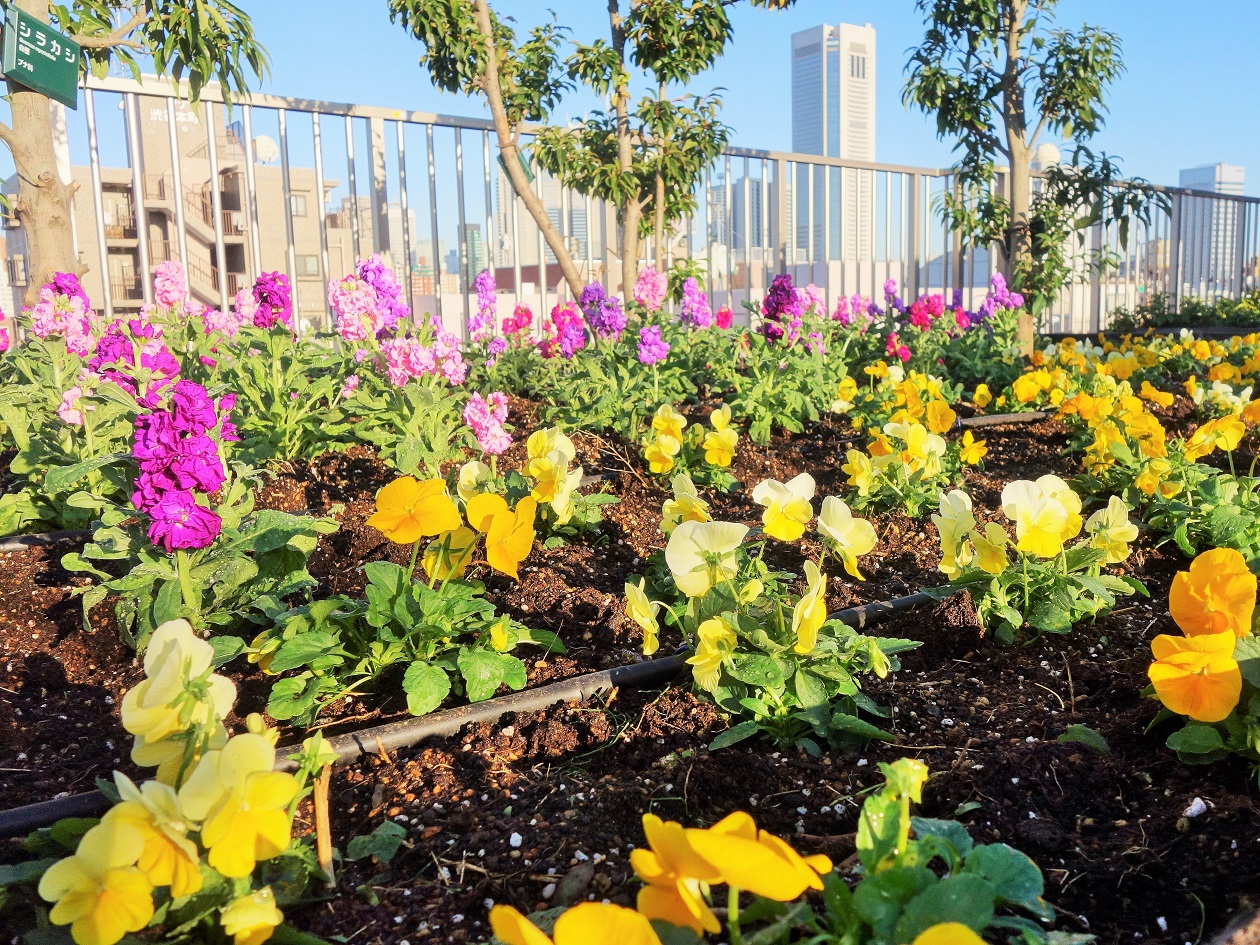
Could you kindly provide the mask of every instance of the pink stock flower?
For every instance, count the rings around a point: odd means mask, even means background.
[[[185,269],[179,260],[167,260],[158,265],[154,272],[154,297],[158,306],[168,309],[176,309],[188,297],[188,284]]]
[[[360,382],[360,377],[357,374],[348,376],[343,385],[340,396],[344,399],[349,397],[358,389]]]
[[[84,426],[84,413],[80,405],[83,393],[81,386],[75,386],[66,391],[57,410],[58,417],[67,425],[78,426]]]
[[[500,455],[510,447],[512,442],[511,436],[502,428],[508,417],[508,396],[501,392],[492,392],[487,399],[483,399],[479,393],[472,394],[463,411],[463,419],[473,432],[479,446],[484,453],[491,455]]]
[[[810,282],[805,288],[797,290],[802,304],[803,311],[807,313],[811,312],[819,316],[825,316],[826,310],[826,304],[824,290]]]
[[[11,341],[9,333],[7,329],[3,327],[0,327],[0,354],[5,352],[11,347]],[[0,317],[2,317],[2,313],[0,313]]]
[[[641,270],[636,281],[633,292],[633,297],[636,302],[652,312],[658,311],[662,306],[666,298],[668,284],[666,275],[658,271],[653,267],[649,266]]]
[[[28,310],[32,320],[32,331],[37,337],[44,338],[60,335],[64,338],[68,351],[81,357],[86,356],[92,350],[93,344],[92,334],[93,320],[82,295],[67,296],[57,293],[50,284],[41,287],[39,302]]]
[[[376,290],[366,281],[354,275],[328,283],[327,296],[328,302],[336,317],[336,331],[347,341],[361,341],[374,336],[386,326]]]

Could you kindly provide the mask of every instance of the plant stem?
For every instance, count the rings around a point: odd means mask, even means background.
[[[194,618],[192,622],[196,625],[200,622],[200,611],[195,590],[191,579],[187,551],[178,548],[175,553],[177,570],[181,588],[182,596],[185,606]]]
[[[420,547],[421,539],[417,539],[414,543],[411,551],[407,578],[409,584],[413,577],[419,553]]]
[[[743,940],[740,922],[740,907],[739,903],[740,891],[737,887],[731,885],[728,889],[728,927],[731,945],[743,945]]]

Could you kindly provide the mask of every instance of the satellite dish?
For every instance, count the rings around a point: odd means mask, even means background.
[[[265,135],[255,136],[253,143],[254,153],[257,160],[265,164],[275,161],[279,156],[279,148],[277,144],[271,137]]]

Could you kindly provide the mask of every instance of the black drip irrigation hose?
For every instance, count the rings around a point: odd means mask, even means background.
[[[671,656],[585,674],[543,686],[423,716],[372,727],[328,739],[329,746],[336,754],[335,764],[346,764],[371,754],[385,754],[413,746],[429,737],[453,735],[466,725],[478,722],[494,722],[505,714],[538,711],[560,702],[579,701],[619,688],[644,688],[669,682],[685,667],[690,651],[684,648]],[[67,817],[93,817],[103,814],[110,802],[101,791],[89,791],[0,812],[0,837],[22,836]],[[847,608],[828,615],[860,631],[892,615],[935,600],[926,593],[916,593],[904,597]],[[277,770],[293,770],[294,763],[282,757],[276,764]],[[297,745],[279,749],[280,756],[296,749]]]
[[[35,547],[49,546],[64,541],[80,541],[88,539],[93,533],[89,530],[74,530],[68,531],[53,532],[14,536],[0,541],[0,553],[5,553],[22,551]]]

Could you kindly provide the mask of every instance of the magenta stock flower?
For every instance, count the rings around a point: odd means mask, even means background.
[[[180,380],[173,387],[170,396],[170,400],[176,427],[182,432],[193,434],[203,434],[217,424],[218,420],[215,406],[202,386],[192,381]]]
[[[7,351],[8,351],[11,345],[11,340],[7,328],[0,327],[0,355]],[[0,313],[0,317],[2,317],[2,313]]]
[[[719,308],[715,314],[715,321],[716,327],[722,330],[729,329],[733,322],[733,310],[728,306],[724,305]]]
[[[179,260],[168,260],[159,264],[154,271],[154,298],[158,306],[168,309],[177,309],[188,297],[188,284],[185,269]]]
[[[279,323],[292,328],[292,292],[289,280],[285,274],[277,272],[263,273],[258,276],[253,288],[253,297],[257,305],[253,315],[254,326],[262,328],[270,328]]]
[[[664,303],[667,294],[668,282],[666,275],[658,271],[652,265],[640,270],[633,291],[633,297],[636,303],[640,304],[650,312],[658,312]]]
[[[220,517],[212,511],[198,504],[193,494],[186,490],[173,490],[162,493],[156,502],[149,508],[150,522],[148,533],[150,541],[161,546],[169,553],[180,550],[205,548],[212,544],[221,532],[222,525]]]
[[[48,285],[58,294],[70,298],[76,298],[81,301],[84,310],[91,310],[91,303],[77,276],[71,273],[56,272]]]
[[[533,313],[527,304],[517,304],[512,315],[502,320],[502,330],[505,335],[515,335],[527,331],[533,322]]]
[[[508,396],[501,392],[492,392],[487,399],[483,399],[479,393],[473,393],[463,411],[463,419],[473,432],[481,450],[488,455],[500,455],[510,447],[512,442],[511,436],[502,428],[508,417]]]
[[[577,351],[585,347],[587,339],[585,321],[581,312],[573,303],[567,302],[553,307],[549,321],[544,324],[547,335],[546,339],[540,344],[540,352],[544,358],[554,357],[558,350],[565,359],[571,359]]]

